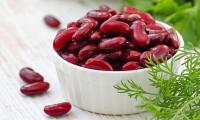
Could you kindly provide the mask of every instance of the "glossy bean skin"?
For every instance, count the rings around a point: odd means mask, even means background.
[[[89,35],[89,41],[93,43],[99,43],[100,42],[102,37],[101,34],[97,31],[93,32],[93,33]]]
[[[72,53],[64,52],[65,53],[61,53],[61,57],[65,60],[73,64],[78,64],[78,60],[77,56]]]
[[[88,24],[89,23],[93,25],[94,27],[94,28],[98,26],[99,25],[97,21],[95,19],[86,17],[84,17],[80,18],[77,22],[78,26],[83,26],[84,24]]]
[[[180,46],[180,42],[178,38],[178,35],[177,35],[175,30],[172,28],[168,30],[169,34],[168,39],[166,41],[167,44],[175,49],[178,49]]]
[[[94,45],[87,45],[85,46],[79,51],[78,56],[81,61],[83,61],[95,54],[95,53],[97,49],[98,48]]]
[[[67,113],[71,110],[72,106],[69,102],[61,102],[63,103],[59,103],[45,106],[44,108],[44,112],[50,116],[56,117],[59,116],[63,115]]]
[[[126,38],[122,37],[116,37],[114,38],[102,41],[99,45],[100,46],[98,46],[100,50],[108,52],[107,51],[117,50],[124,46],[126,42]]]
[[[61,23],[60,22],[57,18],[51,15],[48,15],[44,17],[44,20],[47,25],[53,28],[55,28],[59,27]]]
[[[102,22],[106,20],[112,16],[111,13],[107,12],[108,11],[98,10],[91,10],[93,11],[89,11],[87,14],[87,16],[92,18],[99,22]]]
[[[84,63],[83,67],[91,69],[100,70],[109,71],[113,71],[113,69],[111,65],[107,62],[103,60],[91,58],[92,59],[87,60],[85,64]]]
[[[140,18],[144,20],[143,21],[147,24],[155,24],[155,20],[149,13],[145,13],[143,12],[138,14],[142,17]]]
[[[135,61],[132,61],[128,62],[122,66],[122,70],[125,71],[135,70],[139,69],[143,69],[144,68],[141,64],[140,62]]]
[[[110,53],[106,55],[106,58],[110,60],[119,60],[122,56],[122,51],[120,50],[116,51]]]
[[[71,41],[73,35],[77,30],[78,29],[74,27],[70,27],[72,28],[66,29],[62,31],[58,34],[56,36],[53,42],[53,46],[54,50],[58,51],[58,50],[62,49],[65,45]]]
[[[99,8],[99,10],[106,11],[110,13],[111,15],[115,15],[117,12],[117,11],[113,9],[106,5],[100,5]]]
[[[21,87],[20,90],[23,94],[27,95],[31,96],[29,95],[34,95],[41,94],[47,91],[49,87],[49,83],[47,82],[37,82],[33,83],[27,84]]]
[[[132,31],[131,29],[131,36],[132,42],[136,45],[141,48],[147,48],[149,46],[150,42],[150,40],[145,30],[146,28],[144,27],[146,27],[144,22],[140,21],[136,21],[136,23],[135,21],[131,27]]]
[[[125,51],[124,51],[123,55],[123,59],[126,61],[139,61],[141,54],[141,52],[134,50],[127,50]]]
[[[37,72],[35,72],[32,68],[26,67],[25,67],[21,69],[19,73],[20,78],[23,80],[28,83],[41,82],[44,80],[43,76]]]
[[[69,43],[65,49],[70,52],[75,53],[77,52],[89,42],[85,41],[80,41],[78,42],[73,42]]]
[[[67,28],[74,27],[79,27],[78,23],[76,22],[69,22],[71,23],[67,24]]]
[[[141,17],[137,14],[122,14],[119,16],[119,20],[123,21],[127,23],[131,23],[137,20],[141,19]]]
[[[155,45],[162,44],[164,41],[168,36],[169,35],[167,31],[163,32],[154,34],[149,34],[148,36],[150,40],[150,44],[154,46]]]
[[[161,61],[166,60],[169,53],[169,47],[165,45],[158,45],[150,49],[151,53],[152,52],[153,57],[153,61],[163,62]]]
[[[87,23],[85,24],[78,29],[73,35],[72,37],[72,41],[75,42],[80,41],[85,39],[93,29],[94,27],[94,25],[90,23]]]
[[[140,57],[140,63],[145,66],[146,66],[150,58],[151,60],[153,56],[151,51],[146,51],[142,53]]]
[[[111,20],[106,22],[105,22],[101,25],[99,30],[100,30],[101,33],[111,35],[115,35],[126,36],[129,32],[129,25],[126,23],[119,21]]]
[[[137,14],[141,12],[137,9],[130,6],[128,6],[124,8],[122,12],[128,13],[131,14]]]

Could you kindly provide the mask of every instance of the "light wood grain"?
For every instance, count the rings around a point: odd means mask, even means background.
[[[59,118],[55,118],[49,117],[43,113],[43,109],[44,105],[60,102],[64,101],[57,78],[56,72],[54,66],[52,62],[51,45],[52,40],[56,33],[56,29],[52,29],[46,26],[43,22],[43,16],[47,14],[52,14],[58,17],[62,22],[62,27],[66,26],[67,23],[76,19],[85,14],[85,12],[97,6],[96,2],[87,4],[82,0],[81,5],[79,2],[71,0],[0,0],[0,120],[52,120],[56,119],[61,120],[142,120],[148,117],[148,113],[137,114],[133,115],[125,116],[109,116],[96,114],[85,111],[79,109],[74,107],[70,114],[63,116]],[[21,86],[25,83],[19,79],[18,73],[19,69],[25,66],[29,66],[32,67],[39,72],[45,76],[45,80],[51,83],[50,89],[46,94],[38,96],[33,97],[29,97],[22,95],[19,91],[20,86]],[[117,8],[117,2],[111,2],[111,4]]]

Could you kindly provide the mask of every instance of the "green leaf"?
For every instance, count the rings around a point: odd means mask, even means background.
[[[121,0],[123,4],[124,3],[126,5],[130,5],[134,7],[143,11],[150,11],[152,9],[154,0]]]
[[[155,14],[170,15],[171,14],[178,10],[178,6],[176,2],[173,0],[162,0],[160,3],[159,1],[155,7],[154,5],[153,12]]]

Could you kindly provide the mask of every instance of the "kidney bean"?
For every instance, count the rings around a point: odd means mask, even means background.
[[[146,65],[150,58],[151,60],[153,56],[151,51],[146,51],[142,53],[140,57],[140,63],[146,66]]]
[[[73,53],[63,52],[65,53],[61,53],[61,57],[65,60],[73,64],[78,64],[78,59]]]
[[[83,66],[83,67],[97,70],[114,71],[113,70],[113,69],[111,65],[107,62],[103,60],[91,58],[90,59],[86,61],[86,62]]]
[[[97,31],[93,32],[93,33],[89,35],[89,41],[93,43],[99,43],[101,40],[101,34]]]
[[[121,71],[122,69],[123,62],[119,61],[113,61],[109,63],[112,65],[113,70],[117,71]]]
[[[165,45],[158,45],[155,47],[150,49],[151,53],[152,51],[153,57],[153,61],[163,62],[161,61],[166,60],[169,53],[169,47]]]
[[[102,22],[106,20],[112,16],[109,12],[101,10],[91,10],[93,11],[89,11],[87,14],[87,16],[92,18],[98,21],[98,22]]]
[[[167,38],[168,34],[168,32],[164,31],[166,32],[163,32],[155,34],[149,34],[148,36],[150,40],[150,44],[153,45],[157,45],[163,43],[163,41]]]
[[[132,49],[136,49],[135,45],[132,43],[128,41],[126,41],[126,46],[125,44],[126,47],[124,48]]]
[[[142,12],[144,13],[138,13],[144,21],[146,24],[155,24],[155,19],[148,13]]]
[[[73,42],[69,43],[67,47],[66,48],[67,51],[75,53],[77,52],[89,42],[86,41],[81,41],[77,42]]]
[[[162,25],[158,24],[154,23],[156,24],[148,24],[146,27],[147,31],[149,30],[147,29],[154,30],[161,30],[165,29]]]
[[[115,15],[117,12],[113,9],[106,5],[100,5],[99,8],[99,10],[106,11],[112,14],[113,15]]]
[[[94,19],[92,18],[84,17],[80,19],[77,21],[78,26],[83,26],[84,24],[88,24],[89,23],[94,24],[92,25],[96,28],[98,26],[98,22]]]
[[[83,61],[92,56],[93,54],[94,56],[95,51],[96,53],[97,47],[94,45],[87,45],[81,49],[78,54],[79,59],[82,61]]]
[[[166,39],[166,44],[167,44],[172,47],[176,49],[178,49],[180,46],[180,42],[177,35],[176,31],[172,28],[168,30],[169,34],[168,39]]]
[[[119,21],[120,20],[120,16],[121,15],[117,14],[115,15],[114,15],[107,20],[106,22],[111,21]]]
[[[137,9],[130,6],[128,6],[124,8],[122,12],[132,14],[136,14],[141,12]]]
[[[106,34],[113,35],[117,35],[126,36],[129,32],[129,25],[126,23],[119,21],[111,20],[113,21],[109,20],[111,21],[107,21],[103,23],[100,27],[100,29],[99,29],[101,33]]]
[[[77,22],[70,22],[67,26],[67,28],[74,27],[79,27]]]
[[[47,25],[51,27],[56,28],[60,26],[60,21],[55,17],[51,15],[48,15],[44,17],[44,20]]]
[[[59,50],[64,47],[67,43],[71,41],[72,36],[77,30],[77,28],[72,27],[68,29],[66,29],[57,34],[54,40],[53,45],[54,50],[58,51]]]
[[[106,54],[101,53],[96,55],[92,58],[102,60],[106,60],[106,56],[107,58]]]
[[[141,19],[141,17],[137,14],[121,14],[119,19],[122,21],[126,22],[127,23],[131,23],[137,20]]]
[[[67,113],[71,110],[72,106],[69,102],[64,102],[55,104],[52,105],[48,105],[44,107],[44,112],[50,116],[56,117],[59,116],[63,115]]]
[[[135,21],[131,27],[132,31],[131,38],[133,43],[139,47],[142,48],[147,48],[148,44],[149,46],[150,40],[151,39],[149,39],[147,34],[145,30],[145,23],[141,21]]]
[[[126,42],[126,38],[122,37],[116,37],[114,38],[102,41],[99,45],[99,49],[105,51],[106,52],[114,50],[117,50],[124,46]]]
[[[121,50],[117,50],[119,51],[112,52],[106,55],[106,58],[110,60],[119,60],[122,56],[122,51]]]
[[[122,66],[122,70],[125,71],[135,70],[139,69],[143,69],[145,67],[141,67],[143,66],[139,63],[141,62],[133,61],[129,61],[131,62],[128,62]]]
[[[78,29],[73,35],[72,37],[72,41],[75,42],[80,41],[86,38],[92,30],[94,28],[93,24],[89,23],[88,23],[86,24],[85,24]]]
[[[21,87],[20,90],[23,94],[28,95],[32,95],[41,94],[47,91],[49,87],[49,83],[47,82],[37,82],[33,83],[27,84]]]
[[[36,72],[31,68],[27,67],[25,67],[21,69],[19,73],[19,75],[21,78],[23,80],[28,83],[41,82],[44,80],[43,76],[40,74]]]
[[[125,61],[139,61],[141,54],[141,52],[134,50],[126,50],[125,52],[124,50],[123,57]]]

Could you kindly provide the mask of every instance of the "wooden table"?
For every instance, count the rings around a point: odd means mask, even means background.
[[[58,17],[62,22],[62,27],[65,27],[67,23],[76,19],[85,14],[89,10],[98,6],[96,2],[87,4],[82,0],[81,2],[70,0],[0,0],[0,120],[52,120],[56,119],[61,120],[142,120],[148,117],[148,113],[137,114],[133,115],[125,116],[114,116],[102,115],[96,114],[81,110],[77,108],[73,107],[73,108],[70,114],[57,118],[48,117],[47,115],[43,113],[43,109],[44,105],[65,101],[63,100],[57,76],[52,60],[51,44],[57,30],[49,28],[44,24],[43,19],[44,15],[48,14],[52,14]],[[18,73],[20,69],[25,66],[29,66],[32,67],[39,72],[45,76],[45,80],[49,82],[51,86],[47,94],[40,95],[40,96],[28,97],[20,93],[19,89],[24,83],[19,77]],[[116,8],[119,5],[118,2],[111,0],[110,4]]]

